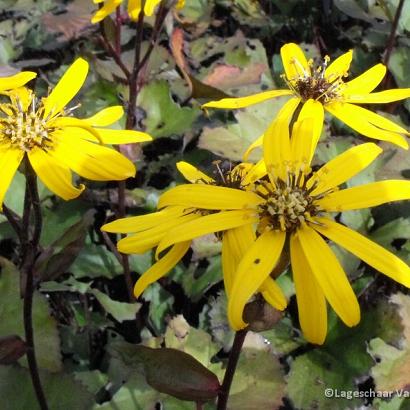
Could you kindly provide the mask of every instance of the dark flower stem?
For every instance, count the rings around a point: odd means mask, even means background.
[[[124,64],[121,55],[122,51],[121,46],[121,32],[122,26],[121,7],[116,8],[115,27],[115,44],[112,45],[106,35],[103,22],[99,23],[101,32],[100,40],[108,54],[112,57],[125,76],[129,91],[129,96],[126,111],[126,129],[133,130],[137,126],[136,107],[139,89],[139,74],[147,62],[158,40],[164,21],[169,10],[161,5],[159,9],[152,33],[150,42],[147,50],[141,59],[141,50],[143,38],[144,15],[144,11],[145,0],[141,5],[142,10],[139,15],[137,23],[133,66],[131,70]],[[129,300],[134,302],[133,285],[128,255],[120,254],[120,259],[123,269]],[[119,181],[118,186],[118,202],[117,217],[122,218],[126,216],[125,195],[126,185],[125,181]]]
[[[33,307],[34,281],[33,274],[42,228],[42,218],[41,209],[37,185],[37,180],[36,175],[26,155],[25,160],[26,192],[25,203],[23,221],[30,221],[31,208],[33,211],[33,216],[34,224],[31,239],[27,236],[23,238],[25,242],[21,249],[23,258],[21,271],[24,285],[22,286],[24,294],[23,313],[25,340],[27,347],[27,352],[26,352],[29,370],[34,390],[41,410],[48,410],[48,406],[41,383],[35,352],[33,329],[32,311]],[[28,223],[23,231],[31,232]]]
[[[398,25],[401,15],[404,4],[404,0],[400,0],[393,20],[390,35],[387,44],[386,49],[383,60],[383,63],[387,66],[389,62],[390,58],[394,45],[396,37],[396,33]]]
[[[218,398],[217,406],[217,410],[226,410],[231,386],[236,369],[241,350],[247,333],[247,329],[244,329],[236,332],[233,344],[231,351],[229,355],[228,362],[223,381]]]

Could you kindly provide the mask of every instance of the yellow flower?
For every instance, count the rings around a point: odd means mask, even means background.
[[[290,248],[290,259],[296,291],[300,324],[306,339],[313,343],[323,344],[327,331],[327,315],[326,300],[346,325],[354,327],[360,320],[360,310],[357,299],[339,262],[323,237],[335,242],[377,270],[405,286],[410,287],[410,268],[396,256],[364,236],[333,220],[329,213],[372,207],[391,201],[410,199],[410,182],[402,180],[381,181],[339,190],[339,186],[368,166],[382,151],[377,145],[370,143],[355,146],[328,162],[316,172],[311,172],[310,163],[313,151],[312,138],[307,138],[312,132],[313,118],[295,123],[291,140],[286,121],[276,122],[271,126],[264,141],[264,159],[268,173],[267,177],[255,182],[255,191],[262,200],[255,208],[258,217],[256,230],[257,239],[252,232],[240,233],[244,254],[234,274],[228,305],[228,318],[233,329],[237,330],[246,327],[242,315],[245,304],[270,274],[284,249]]]
[[[93,0],[95,4],[104,3],[104,4],[93,16],[91,21],[93,24],[101,21],[116,10],[117,7],[120,6],[123,0]],[[128,5],[127,9],[129,15],[132,20],[136,21],[138,18],[142,8],[143,0],[128,0]],[[144,7],[144,14],[148,16],[153,15],[155,9],[162,0],[146,0]],[[185,0],[177,0],[176,3],[176,7],[179,9],[184,7]]]
[[[226,264],[227,260],[237,259],[236,248],[232,247],[231,240],[224,237],[231,231],[243,225],[250,227],[256,222],[254,209],[248,209],[248,205],[255,207],[261,200],[253,193],[244,191],[244,186],[255,180],[261,175],[266,174],[266,170],[262,164],[253,167],[249,164],[241,164],[232,169],[225,170],[219,167],[215,178],[211,178],[188,163],[180,162],[176,165],[186,179],[192,183],[178,186],[164,193],[160,198],[158,206],[160,211],[146,215],[120,219],[102,226],[102,231],[117,233],[133,233],[133,235],[118,241],[118,250],[123,253],[143,253],[155,247],[158,261],[147,271],[140,278],[136,283],[134,291],[136,297],[140,296],[147,287],[170,271],[182,258],[189,249],[192,239],[207,234],[223,231],[223,263],[225,286],[229,291],[231,284],[232,263]],[[269,278],[261,287],[268,292],[271,287],[277,287],[273,280]],[[278,308],[284,309],[287,304],[283,294]],[[170,247],[165,255],[158,259],[159,254]]]
[[[26,72],[21,72],[12,76],[8,77],[0,77],[0,93],[21,87],[31,80],[36,77],[37,74],[35,72],[25,71]]]
[[[328,112],[362,135],[372,138],[391,142],[403,148],[408,149],[408,143],[403,135],[409,135],[406,130],[388,119],[356,104],[370,104],[389,103],[410,97],[410,89],[394,89],[378,92],[372,92],[380,83],[386,72],[386,67],[381,64],[377,64],[356,78],[350,81],[345,82],[354,53],[350,51],[342,55],[329,65],[329,57],[325,57],[323,64],[316,69],[312,67],[312,60],[308,61],[300,47],[293,43],[288,43],[281,48],[281,56],[285,71],[284,78],[288,86],[288,90],[273,90],[245,97],[235,98],[227,98],[207,103],[203,107],[238,109],[280,96],[293,96],[286,103],[278,115],[278,120],[291,118],[300,104],[303,104],[301,114],[305,117],[311,117],[315,119],[314,128],[314,139],[319,139],[324,118],[324,111]],[[247,153],[257,146],[262,145],[262,136],[248,149]]]
[[[36,173],[45,185],[56,194],[66,200],[74,198],[81,194],[85,186],[76,187],[72,185],[70,169],[88,179],[100,181],[115,180],[122,180],[135,175],[134,164],[115,150],[101,144],[122,144],[147,141],[151,140],[150,136],[142,132],[114,130],[105,127],[117,121],[124,114],[121,106],[109,107],[86,119],[78,119],[70,116],[72,109],[64,108],[78,92],[85,80],[88,72],[88,63],[80,57],[70,66],[51,93],[46,98],[38,99],[31,90],[21,87],[8,93],[10,102],[0,104],[0,167],[2,174],[0,182],[0,208],[2,205],[5,194],[22,159],[26,155]]]

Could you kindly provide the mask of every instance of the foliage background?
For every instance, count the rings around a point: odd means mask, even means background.
[[[158,393],[145,382],[144,360],[135,353],[132,344],[173,347],[191,354],[222,378],[225,359],[233,336],[226,321],[225,298],[221,281],[220,244],[210,236],[196,240],[192,251],[169,276],[149,288],[138,303],[129,303],[120,264],[106,246],[98,227],[111,218],[117,202],[115,184],[88,183],[89,188],[79,200],[65,203],[40,186],[45,223],[41,243],[46,252],[39,271],[41,286],[35,297],[34,326],[37,354],[46,393],[51,409],[194,409],[196,405]],[[186,6],[179,15],[168,19],[159,44],[142,75],[137,107],[138,125],[156,139],[140,148],[126,147],[127,153],[138,165],[138,177],[127,180],[127,213],[137,216],[154,210],[159,195],[168,187],[182,182],[174,163],[183,159],[213,173],[212,161],[223,158],[238,162],[247,146],[261,134],[282,104],[278,99],[234,112],[201,112],[200,103],[223,93],[240,96],[283,85],[279,48],[288,41],[299,42],[312,57],[328,54],[334,58],[350,48],[354,49],[353,75],[359,74],[383,58],[398,0],[288,0],[186,0]],[[407,290],[379,275],[353,257],[335,248],[354,285],[362,308],[362,322],[350,330],[331,314],[327,341],[321,348],[306,343],[299,332],[294,291],[288,274],[280,279],[290,301],[288,312],[273,330],[248,335],[235,379],[229,404],[230,409],[326,409],[365,408],[381,410],[409,409],[405,398],[325,398],[325,388],[365,392],[408,389],[410,368],[410,298]],[[76,56],[81,55],[91,63],[91,72],[82,91],[80,113],[86,117],[104,106],[122,103],[126,92],[121,73],[99,44],[97,27],[88,23],[95,6],[89,0],[64,1],[2,0],[0,6],[0,75],[7,75],[21,69],[33,69],[41,73],[35,86],[46,93]],[[400,203],[343,215],[343,221],[410,262],[410,204]],[[13,264],[17,254],[17,238],[0,214],[0,335],[23,334],[18,272]],[[14,364],[0,366],[0,395],[5,410],[37,409],[24,358]],[[390,71],[383,87],[410,87],[408,72],[410,61],[410,2],[405,2],[388,66]],[[375,165],[351,180],[351,185],[388,178],[410,178],[409,153],[382,144],[385,152]],[[361,138],[335,120],[328,120],[318,151],[317,163],[325,162]],[[17,212],[22,213],[24,177],[18,173],[6,198],[6,204]],[[408,126],[410,103],[383,106],[383,114]],[[149,253],[130,257],[134,280],[149,267],[153,256]],[[123,60],[131,64],[134,30],[131,24],[123,26]]]

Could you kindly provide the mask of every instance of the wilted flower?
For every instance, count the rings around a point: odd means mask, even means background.
[[[141,11],[143,4],[144,4],[144,15],[150,16],[154,13],[155,9],[163,0],[147,0],[144,2],[144,0],[128,0],[128,5],[127,10],[129,15],[132,20],[137,20]],[[98,23],[116,10],[116,8],[120,6],[123,0],[93,0],[95,4],[104,3],[102,7],[96,12],[92,18],[91,23]],[[174,2],[179,9],[185,6],[185,0],[178,0]],[[172,3],[171,0],[167,2]]]
[[[409,135],[407,130],[386,118],[356,104],[370,104],[389,103],[410,97],[410,89],[394,89],[378,92],[371,92],[379,85],[386,73],[386,67],[382,64],[377,64],[351,81],[344,81],[348,74],[354,52],[350,51],[342,55],[329,65],[330,57],[325,57],[324,62],[318,67],[314,69],[312,60],[308,61],[300,47],[293,43],[288,43],[281,48],[281,56],[285,71],[284,78],[289,88],[284,90],[272,90],[246,97],[232,98],[226,98],[204,104],[203,107],[238,109],[270,99],[282,96],[291,96],[279,113],[276,119],[291,119],[299,105],[302,104],[301,115],[305,117],[312,117],[314,121],[314,133],[313,137],[316,141],[320,136],[324,119],[324,111],[328,112],[362,135],[372,138],[391,142],[403,148],[408,148],[408,143],[403,135]],[[263,135],[251,145],[247,152],[262,144]]]
[[[0,184],[0,206],[16,171],[25,155],[36,173],[45,185],[56,194],[66,200],[77,197],[84,189],[83,185],[76,187],[72,185],[70,169],[88,179],[100,181],[113,180],[122,180],[135,175],[134,164],[115,150],[101,144],[121,144],[148,141],[152,138],[143,132],[114,130],[105,127],[117,121],[124,114],[121,106],[115,106],[104,109],[90,118],[80,119],[71,116],[72,109],[64,108],[77,93],[85,81],[88,71],[88,63],[79,57],[68,69],[48,97],[40,99],[29,89],[23,87],[7,92],[9,102],[0,104],[0,166],[2,173]]]

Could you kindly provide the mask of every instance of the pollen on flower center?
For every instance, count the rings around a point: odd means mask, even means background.
[[[293,231],[303,223],[319,213],[319,209],[314,202],[316,198],[314,196],[310,196],[309,191],[304,186],[300,186],[296,183],[286,183],[280,179],[276,179],[274,187],[266,181],[262,181],[261,188],[264,193],[258,192],[258,194],[265,198],[265,202],[259,206],[260,222],[258,229],[262,233],[266,228],[270,229],[285,231]]]
[[[347,76],[347,73],[343,72],[327,77],[325,74],[327,65],[329,61],[329,57],[325,57],[324,62],[319,66],[313,69],[313,59],[308,62],[311,67],[311,73],[303,69],[302,74],[292,79],[288,80],[284,77],[287,82],[289,87],[305,101],[312,99],[316,100],[322,103],[337,99],[339,98],[344,84],[343,77]],[[300,72],[299,65],[296,60],[294,64],[298,67],[297,72]]]
[[[35,146],[45,150],[51,147],[51,142],[50,133],[56,129],[48,126],[47,121],[42,115],[43,108],[39,105],[35,96],[30,95],[31,101],[28,108],[24,109],[22,104],[18,98],[14,99],[15,104],[6,104],[0,105],[0,109],[4,116],[0,118],[0,125],[2,129],[0,136],[0,141],[7,142],[13,146],[29,153]]]

